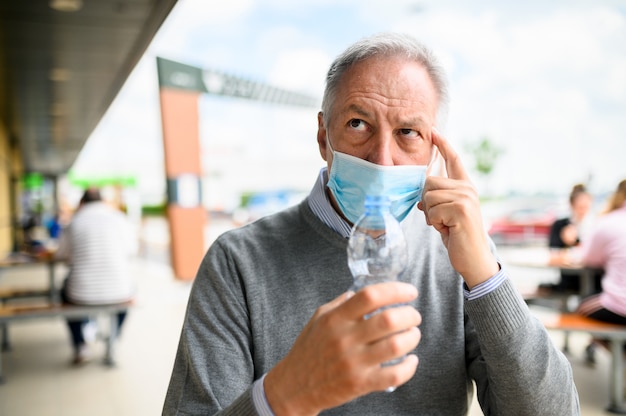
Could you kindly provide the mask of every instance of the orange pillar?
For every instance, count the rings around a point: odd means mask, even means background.
[[[204,254],[204,231],[207,220],[207,214],[202,204],[200,187],[202,171],[200,155],[198,102],[199,92],[193,91],[160,87],[160,100],[168,200],[167,213],[170,231],[171,262],[175,276],[182,280],[193,280]]]

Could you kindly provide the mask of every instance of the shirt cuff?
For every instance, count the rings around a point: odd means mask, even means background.
[[[493,276],[487,280],[477,285],[472,289],[470,290],[464,282],[463,287],[465,299],[468,301],[474,300],[486,295],[487,294],[492,292],[498,288],[508,277],[508,276],[500,265],[500,270]]]
[[[270,407],[268,402],[266,398],[264,387],[264,383],[265,373],[261,378],[253,383],[252,392],[252,399],[255,409],[259,416],[274,416],[274,414]]]

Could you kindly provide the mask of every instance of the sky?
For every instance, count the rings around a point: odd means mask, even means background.
[[[232,0],[217,2],[202,0],[179,0],[110,108],[85,145],[72,170],[78,175],[131,175],[136,177],[143,204],[161,203],[165,197],[165,180],[156,65],[157,56],[203,68],[217,70],[321,98],[326,70],[336,55],[357,39],[382,31],[408,32],[430,47],[442,62],[449,78],[451,103],[447,124],[440,129],[461,155],[480,193],[494,195],[527,194],[567,194],[575,183],[586,182],[595,193],[611,192],[626,175],[626,3],[615,0],[490,1],[432,0],[374,0],[367,2],[352,0]],[[225,97],[205,95],[199,99],[201,156],[204,171],[203,186],[204,203],[211,208],[231,210],[238,204],[241,192],[286,189],[309,191],[323,163],[316,144],[317,108],[296,108]],[[503,151],[488,179],[476,173],[468,145],[486,137]]]

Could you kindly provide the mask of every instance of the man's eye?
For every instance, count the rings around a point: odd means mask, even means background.
[[[419,133],[417,131],[410,129],[400,129],[399,131],[402,136],[409,138],[415,138],[419,137]]]
[[[354,129],[362,131],[363,130],[366,128],[366,124],[363,120],[359,119],[351,119],[348,124],[351,127]]]

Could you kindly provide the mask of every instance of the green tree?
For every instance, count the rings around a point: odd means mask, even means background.
[[[480,176],[484,178],[485,186],[485,190],[488,195],[488,183],[492,172],[499,158],[504,152],[503,148],[497,146],[486,136],[483,137],[466,145],[466,150],[474,157],[474,169]]]

